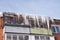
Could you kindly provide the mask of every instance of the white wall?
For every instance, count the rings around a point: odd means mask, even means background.
[[[21,33],[30,33],[29,30],[29,28],[21,27],[16,27],[6,26],[4,27],[5,31],[6,32],[10,32]]]

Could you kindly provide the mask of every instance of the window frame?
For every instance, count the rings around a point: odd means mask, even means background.
[[[54,33],[58,33],[60,34],[60,25],[51,25],[52,28],[53,26],[55,28],[55,32],[53,30],[53,28],[52,29],[53,34]],[[59,29],[57,29],[58,26]],[[59,30],[59,31],[58,32],[58,30]]]
[[[29,36],[26,34],[6,34],[4,35],[5,39],[3,40],[7,40],[7,36],[11,36],[11,40],[13,40],[13,36],[16,36],[17,40],[19,40],[19,35],[21,37],[22,35],[23,39],[24,40],[25,40],[25,36],[28,36],[28,39],[27,40],[29,39]]]

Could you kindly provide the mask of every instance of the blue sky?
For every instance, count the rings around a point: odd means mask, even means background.
[[[9,12],[13,12],[24,13],[28,13],[31,14],[29,13],[33,14],[44,15],[49,16],[55,18],[59,18],[60,20],[60,0],[0,0],[0,12],[5,12],[3,11]]]

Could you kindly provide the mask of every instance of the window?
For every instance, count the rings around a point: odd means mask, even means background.
[[[18,23],[20,24],[24,24],[24,18],[21,14],[18,19]]]
[[[39,36],[35,36],[35,40],[39,40]]]
[[[60,33],[60,28],[59,30],[60,27],[56,26],[56,29],[57,33]]]
[[[11,35],[7,35],[7,40],[11,40]]]
[[[9,17],[5,17],[4,19],[6,24],[10,24],[10,18]]]
[[[46,40],[50,40],[50,39],[47,35]]]
[[[13,24],[14,22],[13,17],[9,17],[10,24]]]
[[[14,24],[15,23],[15,19],[17,18],[15,17],[16,16],[16,14],[11,14],[11,13],[4,13],[4,19],[5,19],[5,22],[6,24]],[[15,17],[15,18],[14,17]]]
[[[19,35],[19,40],[23,40],[23,36],[21,35]]]
[[[29,40],[29,37],[24,35],[19,35],[19,40]]]
[[[29,25],[32,27],[34,27],[34,18],[30,17],[31,16],[26,16],[26,19],[28,19]]]
[[[52,28],[53,32],[56,32],[54,25]]]
[[[29,38],[30,37],[26,36],[25,35],[24,40],[29,40]]]
[[[35,40],[50,40],[50,36],[46,36],[40,35],[42,36],[35,36]]]
[[[39,25],[38,27],[38,21],[39,20],[35,19],[35,23],[36,23],[35,25],[38,29]]]
[[[42,24],[42,19],[40,15],[38,19],[39,24],[40,28]]]
[[[46,20],[43,24],[44,28],[49,28],[47,26],[47,22]]]
[[[29,36],[28,35],[24,35],[20,34],[22,35],[18,34],[6,34],[5,36],[5,40],[29,40]]]
[[[45,40],[45,37],[44,36],[40,36],[40,38],[41,40]]]
[[[14,22],[14,21],[13,17],[8,16],[4,18],[5,20],[5,22],[6,24],[10,24]]]
[[[17,40],[17,35],[13,35],[13,40]]]
[[[57,25],[53,25],[52,27],[52,31],[55,33],[60,33],[60,27]]]

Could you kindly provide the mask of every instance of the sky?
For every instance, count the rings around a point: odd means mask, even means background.
[[[26,14],[24,13],[32,14],[41,15],[48,16],[54,18],[60,19],[60,0],[0,0],[0,12],[6,12],[4,11],[8,12],[12,12],[21,13]]]

